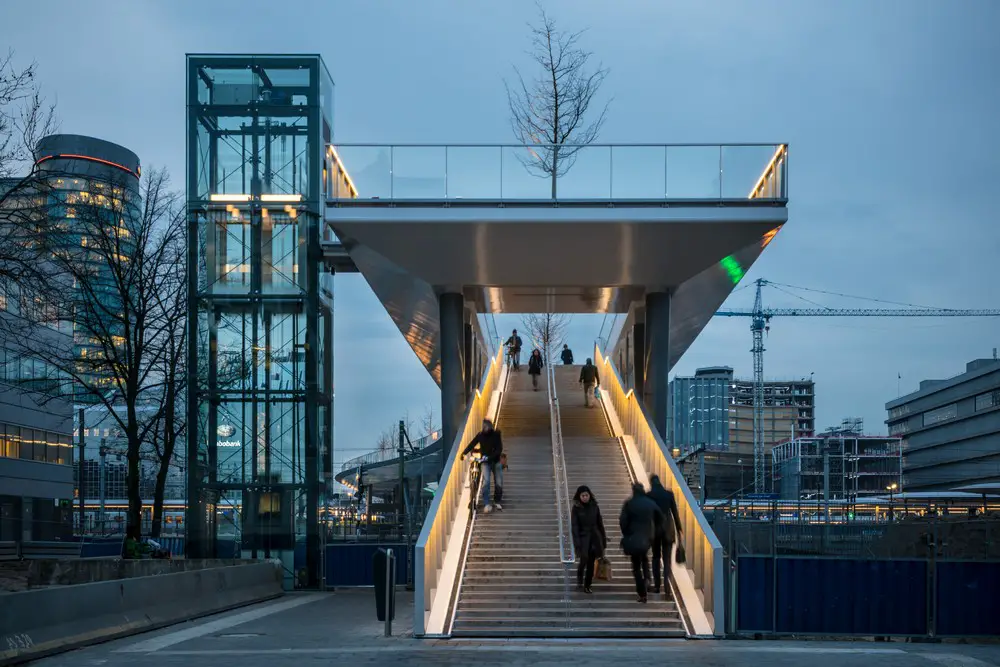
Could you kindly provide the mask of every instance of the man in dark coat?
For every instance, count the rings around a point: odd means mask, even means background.
[[[573,355],[572,351],[568,348],[568,344],[564,344],[564,346],[561,355],[561,359],[564,365],[573,365]]]
[[[494,509],[502,510],[501,502],[503,494],[503,465],[501,460],[503,453],[503,448],[501,432],[493,427],[492,422],[488,419],[483,419],[482,429],[470,442],[461,454],[463,459],[478,445],[484,458],[481,469],[482,501],[485,512],[490,512]],[[489,502],[490,494],[490,481],[492,475],[495,487],[492,506]]]
[[[594,570],[597,560],[604,555],[607,544],[607,535],[598,503],[587,486],[579,486],[573,500],[571,520],[574,546],[578,558],[577,579],[577,587],[588,594],[592,593],[591,586],[593,582]]]
[[[650,567],[648,553],[657,532],[665,521],[664,515],[656,504],[648,497],[642,483],[637,483],[632,486],[633,495],[623,506],[620,517],[620,525],[622,533],[622,549],[631,559],[631,564],[639,603],[647,603],[647,582],[650,578]]]
[[[653,475],[650,480],[651,486],[648,497],[655,502],[665,517],[661,530],[656,533],[652,546],[653,562],[653,592],[659,594],[661,582],[661,562],[663,566],[663,580],[665,585],[671,570],[671,560],[673,545],[680,537],[680,529],[681,523],[677,504],[673,492],[665,488],[657,475]]]
[[[598,370],[589,357],[585,364],[581,369],[580,382],[583,385],[585,398],[585,406],[589,408],[591,405],[590,400],[595,387],[599,387],[600,381]]]

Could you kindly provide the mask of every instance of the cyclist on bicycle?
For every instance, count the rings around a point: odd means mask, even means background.
[[[514,370],[518,371],[520,367],[520,355],[522,344],[522,339],[518,336],[518,332],[515,328],[510,336],[505,343],[508,349],[508,353]]]
[[[493,509],[502,510],[501,502],[503,493],[503,466],[502,462],[503,448],[500,430],[494,429],[492,422],[488,419],[484,419],[481,430],[471,441],[462,453],[462,460],[478,446],[481,454],[484,458],[481,469],[482,473],[482,502],[485,512],[490,513]],[[492,476],[495,487],[492,504],[490,504],[490,480]]]

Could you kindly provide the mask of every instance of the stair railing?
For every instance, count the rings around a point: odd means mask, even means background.
[[[644,406],[631,389],[626,390],[614,364],[604,356],[598,342],[595,346],[595,359],[601,375],[601,398],[612,424],[615,437],[623,437],[627,448],[633,448],[642,469],[636,471],[638,477],[657,474],[665,487],[674,491],[682,526],[682,537],[687,557],[686,564],[693,586],[692,597],[684,602],[687,607],[689,601],[702,607],[700,617],[706,620],[695,625],[708,626],[706,634],[723,635],[725,631],[725,573],[722,544],[712,530],[699,504],[685,481],[659,433],[654,427]],[[704,634],[698,630],[693,634]]]
[[[495,420],[502,390],[501,380],[505,375],[503,363],[504,346],[498,346],[466,410],[462,426],[452,443],[444,443],[447,458],[435,496],[425,518],[415,549],[414,636],[441,635],[447,622],[448,608],[460,569],[465,529],[471,517],[468,508],[470,492],[467,482],[467,467],[462,464],[459,453],[481,428],[484,416]]]
[[[550,355],[547,354],[546,364],[547,372],[546,376],[548,392],[553,462],[554,488],[556,499],[556,508],[559,524],[560,558],[563,563],[573,563],[576,559],[574,542],[572,537],[571,506],[567,477],[560,414],[554,369]]]

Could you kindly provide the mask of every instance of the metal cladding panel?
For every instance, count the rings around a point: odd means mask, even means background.
[[[335,544],[326,546],[326,584],[327,588],[340,587],[361,587],[374,585],[373,557],[379,548],[392,549],[397,556],[396,581],[398,585],[405,585],[407,580],[407,566],[408,560],[405,556],[405,547],[401,544],[376,544]]]
[[[970,636],[1000,636],[1000,562],[938,562],[936,573],[937,617],[936,630],[937,635]]]
[[[866,560],[823,558],[780,558],[777,565],[777,630],[783,633],[885,635],[921,635],[927,633],[927,562],[916,560]]]
[[[773,559],[769,557],[742,556],[738,558],[737,573],[738,580],[737,609],[737,630],[741,632],[773,632]]]

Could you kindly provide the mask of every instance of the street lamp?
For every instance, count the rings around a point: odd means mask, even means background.
[[[891,522],[893,515],[893,508],[894,494],[898,487],[897,483],[894,482],[886,487],[886,490],[890,492],[890,499],[889,518]]]

